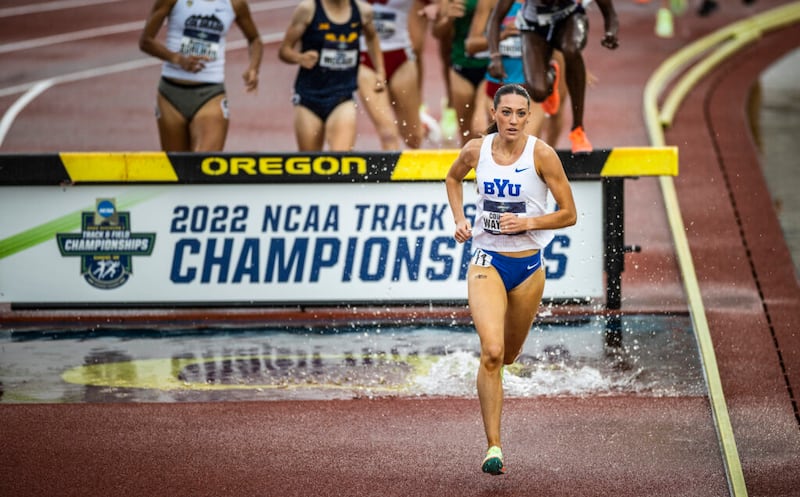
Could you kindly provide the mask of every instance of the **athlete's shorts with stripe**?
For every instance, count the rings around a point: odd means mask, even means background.
[[[473,255],[470,263],[482,267],[494,267],[497,271],[501,278],[507,291],[509,291],[516,287],[524,281],[541,267],[542,263],[541,251],[537,251],[534,255],[518,258],[506,256],[493,251],[477,249]]]
[[[207,83],[195,85],[180,84],[162,77],[159,82],[158,89],[159,93],[184,116],[187,121],[191,121],[198,110],[210,100],[220,94],[225,94],[225,87],[223,83]],[[225,98],[222,103],[223,113],[226,119],[228,118],[227,105],[227,101]]]

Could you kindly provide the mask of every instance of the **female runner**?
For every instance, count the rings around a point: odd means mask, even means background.
[[[553,230],[576,224],[577,214],[571,188],[558,155],[549,145],[524,131],[530,114],[531,98],[522,85],[503,85],[495,94],[493,110],[494,121],[485,137],[470,140],[462,149],[446,176],[447,195],[456,225],[455,238],[461,244],[471,238],[474,251],[468,271],[468,299],[471,315],[480,339],[480,363],[477,375],[477,389],[488,447],[482,466],[484,472],[497,475],[505,472],[500,434],[503,393],[501,371],[503,365],[511,364],[521,352],[542,298],[545,281],[545,271],[542,264],[542,250],[553,240]],[[464,211],[462,182],[471,169],[475,170],[478,195],[473,228]],[[554,212],[546,212],[547,195],[551,193],[559,208]]]

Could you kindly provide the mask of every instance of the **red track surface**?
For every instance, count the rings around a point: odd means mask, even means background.
[[[478,472],[483,443],[477,400],[451,399],[361,401],[176,404],[0,405],[0,495],[456,495],[619,495],[721,496],[729,494],[708,399],[680,398],[594,397],[514,400],[506,403],[504,431],[509,475],[491,478]],[[800,292],[761,171],[745,112],[746,96],[761,71],[799,43],[799,26],[764,37],[703,80],[685,102],[665,138],[680,149],[681,172],[676,184],[749,495],[756,496],[799,495],[800,431],[797,408],[800,385]],[[35,99],[19,116],[0,151],[143,150],[158,148],[151,111],[158,69],[154,66],[56,85]],[[648,146],[640,99],[645,82],[662,60],[691,40],[747,15],[785,2],[760,0],[752,9],[727,1],[710,19],[698,19],[692,12],[676,20],[676,37],[665,41],[652,35],[655,5],[643,6],[617,0],[621,26],[621,48],[614,54],[599,47],[600,15],[592,10],[593,29],[586,61],[600,82],[587,93],[586,129],[595,147]],[[623,310],[686,310],[686,303],[657,181],[644,179],[626,184],[626,240],[644,249],[628,256],[623,282]],[[278,122],[273,116],[290,114],[289,95],[295,68],[278,63],[274,44],[266,47],[261,90],[256,97],[244,95],[238,79],[245,56],[241,51],[230,53],[228,88],[234,115],[227,149],[284,151],[293,139],[288,121]],[[64,44],[0,54],[0,88],[56,75],[142,57],[136,47],[137,31]],[[2,43],[51,35],[69,25],[69,31],[145,19],[147,2],[121,2],[89,8],[0,19]],[[263,35],[284,30],[291,8],[254,14]],[[426,98],[433,107],[442,93],[433,46],[429,44]],[[374,149],[377,142],[369,124],[362,119],[358,148]],[[20,94],[0,96],[0,109],[6,110]],[[5,312],[3,320],[19,318]]]

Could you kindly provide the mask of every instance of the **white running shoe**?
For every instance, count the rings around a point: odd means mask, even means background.
[[[432,144],[437,146],[441,145],[442,139],[442,130],[435,118],[428,114],[426,109],[426,105],[422,104],[419,110],[419,116],[425,130],[425,138],[431,142]]]

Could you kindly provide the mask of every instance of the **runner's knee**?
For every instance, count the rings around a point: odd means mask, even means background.
[[[487,369],[494,370],[500,367],[504,361],[504,347],[500,344],[491,344],[482,346],[481,351],[481,361]]]
[[[545,85],[547,84],[543,82],[539,84],[533,84],[529,85],[529,89],[531,97],[534,102],[540,103],[546,99],[550,94],[551,90],[549,86]]]
[[[582,51],[580,47],[572,43],[568,43],[562,48],[562,52],[564,60],[566,65],[571,65],[573,66],[577,63],[582,63]]]

